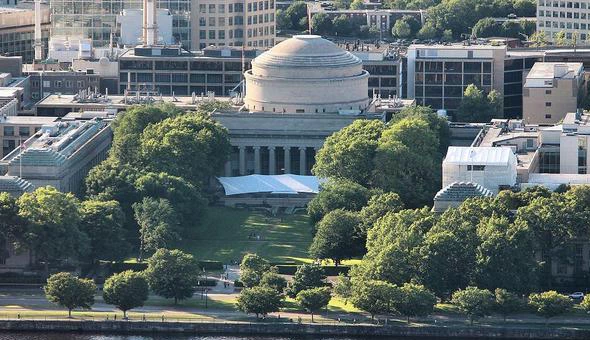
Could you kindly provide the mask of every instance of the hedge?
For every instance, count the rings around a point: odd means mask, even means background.
[[[335,267],[337,266],[322,266],[325,276],[337,276],[341,273],[347,275],[350,269],[350,266],[341,266]],[[277,265],[278,273],[284,275],[294,275],[299,265]]]
[[[202,260],[204,261],[198,261],[199,267],[203,270],[208,271],[212,271],[223,270],[224,266],[222,262],[218,261],[208,261]]]

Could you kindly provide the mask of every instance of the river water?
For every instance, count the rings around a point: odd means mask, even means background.
[[[0,340],[354,340],[349,338],[312,336],[296,337],[250,337],[228,336],[193,336],[174,334],[144,335],[115,335],[76,333],[57,333],[23,332],[0,332]]]

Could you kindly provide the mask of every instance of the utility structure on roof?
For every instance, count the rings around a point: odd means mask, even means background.
[[[41,21],[42,16],[41,11],[41,0],[35,0],[34,7],[35,24],[34,31],[34,40],[35,60],[43,60],[43,46],[42,42]]]
[[[144,45],[148,46],[152,46],[156,45],[157,41],[158,34],[157,21],[157,0],[143,0],[143,39]]]

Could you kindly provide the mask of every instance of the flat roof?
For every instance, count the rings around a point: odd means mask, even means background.
[[[458,165],[505,165],[509,164],[512,152],[511,148],[507,147],[456,147],[453,146],[449,147],[445,158],[444,163]]]
[[[536,62],[531,69],[527,75],[527,79],[552,79],[556,78],[561,79],[572,79],[576,77],[583,69],[583,63],[579,62]],[[560,67],[564,68],[565,73],[561,73],[558,71]]]
[[[43,125],[51,123],[57,121],[58,117],[34,116],[8,116],[4,117],[0,117],[0,124],[9,124],[20,125],[24,124],[31,125]]]
[[[180,96],[176,97],[168,96],[140,97],[146,102],[136,102],[138,97],[131,95],[126,96],[122,95],[110,95],[107,97],[102,96],[94,101],[81,101],[77,99],[78,95],[57,95],[53,94],[48,96],[38,103],[36,107],[102,107],[125,108],[134,104],[142,104],[171,103],[177,106],[182,107],[194,108],[204,101],[208,100],[208,97],[202,97],[198,94],[195,98],[194,104],[191,96]],[[215,100],[222,101],[231,102],[232,98],[228,97],[217,97],[216,95]]]

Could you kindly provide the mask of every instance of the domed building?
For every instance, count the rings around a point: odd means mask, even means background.
[[[332,42],[315,35],[297,35],[292,38],[284,41],[252,60],[252,69],[245,73],[246,85],[246,93],[244,101],[246,109],[251,112],[286,113],[312,113],[365,112],[371,102],[368,96],[368,81],[369,73],[362,68],[362,61],[351,53],[340,48]]]

